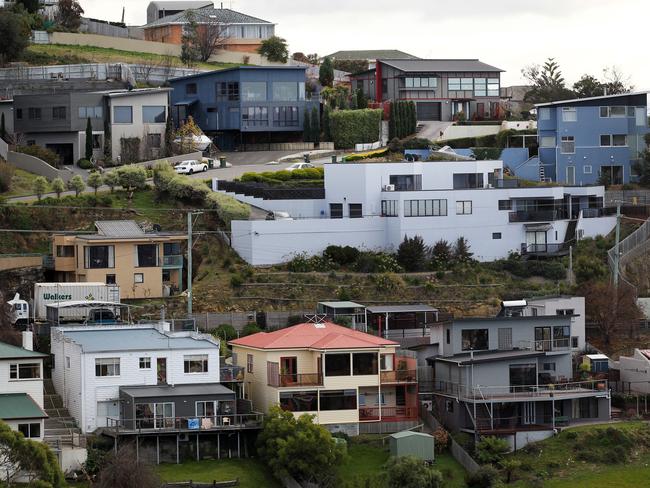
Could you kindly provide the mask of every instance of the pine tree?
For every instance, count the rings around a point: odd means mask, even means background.
[[[303,141],[306,142],[310,142],[311,134],[311,128],[310,113],[308,109],[305,109],[304,113],[303,132]]]
[[[105,116],[104,121],[104,132],[103,151],[105,160],[110,160],[112,157],[111,129],[109,118]]]
[[[93,154],[93,135],[91,119],[88,117],[87,122],[85,137],[86,135],[85,148],[85,159],[91,161]]]
[[[358,100],[356,95],[356,91],[353,91],[350,98],[350,109],[353,110],[357,110],[358,108]]]
[[[321,131],[320,126],[319,107],[314,106],[312,110],[311,117],[311,127],[312,133],[311,142],[315,143],[315,144],[320,142],[320,133]]]
[[[397,137],[396,130],[396,117],[395,102],[390,103],[389,116],[389,139],[391,140]]]
[[[164,148],[165,156],[169,157],[173,155],[173,140],[174,140],[173,121],[171,115],[172,114],[168,114],[166,122],[164,142]]]
[[[403,131],[403,102],[398,101],[395,108],[396,112],[396,136],[400,139],[404,138]]]
[[[331,110],[329,105],[325,105],[323,111],[322,122],[323,136],[325,141],[331,141],[330,116]]]

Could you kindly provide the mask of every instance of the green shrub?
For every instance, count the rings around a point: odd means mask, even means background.
[[[467,476],[466,479],[466,484],[468,488],[491,488],[497,485],[499,478],[499,474],[496,468],[489,466],[483,466],[474,473]]]
[[[35,145],[30,145],[26,146],[17,146],[15,151],[25,154],[38,158],[42,160],[55,167],[59,166],[61,162],[59,155],[52,150]]]
[[[413,272],[422,271],[426,267],[428,255],[428,249],[421,236],[415,236],[411,238],[405,236],[403,242],[398,246],[397,259],[398,263],[408,272]]]
[[[3,160],[0,160],[0,193],[8,192],[11,188],[12,182],[13,177],[15,173],[15,168],[7,163]]]
[[[294,272],[313,272],[311,271],[324,272],[329,271],[335,267],[335,265],[328,257],[316,255],[312,256],[308,256],[307,253],[297,253],[287,265],[289,271]]]
[[[254,322],[248,322],[244,327],[241,332],[242,337],[262,332],[262,329]]]
[[[237,338],[237,332],[233,326],[229,324],[221,324],[215,329],[211,330],[211,335],[215,336],[224,341],[229,341]]]
[[[234,220],[248,220],[250,213],[250,206],[241,202],[230,196],[217,192],[211,192],[207,195],[205,203],[206,207],[216,209],[217,214],[222,222],[229,228],[231,223]]]
[[[364,273],[377,273],[402,272],[403,270],[393,255],[382,252],[365,251],[360,253],[354,267],[356,271]]]
[[[92,162],[87,159],[81,159],[77,160],[77,166],[82,169],[88,170],[94,168],[94,166]]]
[[[143,167],[137,166],[122,166],[115,170],[119,180],[119,184],[127,191],[131,191],[146,188],[146,171]]]
[[[359,256],[360,252],[357,248],[349,246],[341,246],[329,245],[325,250],[323,254],[333,262],[339,265],[344,266],[352,265],[356,261]]]
[[[379,109],[363,109],[361,110],[336,110],[330,114],[330,130],[335,147],[344,149],[353,147],[355,144],[373,142],[379,139],[381,121],[383,112]]]
[[[503,458],[510,450],[509,446],[506,440],[493,436],[486,436],[481,439],[476,446],[476,456],[478,461],[483,464],[495,464],[501,461]]]
[[[471,149],[473,155],[476,160],[498,160],[501,156],[502,149],[493,147],[475,147]]]

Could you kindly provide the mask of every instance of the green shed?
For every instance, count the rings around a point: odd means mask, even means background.
[[[414,456],[425,461],[434,461],[434,438],[432,435],[418,432],[407,431],[403,431],[391,435],[389,440],[391,456]]]

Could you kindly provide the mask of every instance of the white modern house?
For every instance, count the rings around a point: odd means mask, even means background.
[[[403,162],[371,162],[333,163],[325,165],[324,195],[320,198],[279,200],[242,194],[238,191],[229,193],[238,199],[269,211],[287,211],[292,218],[272,221],[253,220],[232,222],[232,247],[251,265],[267,265],[281,263],[302,252],[313,254],[320,253],[329,245],[347,245],[368,249],[396,249],[406,236],[421,236],[429,246],[442,239],[452,243],[459,237],[466,238],[476,259],[486,261],[507,257],[511,252],[541,256],[568,254],[569,245],[576,239],[608,234],[615,225],[615,218],[604,209],[604,187],[519,186],[518,180],[504,178],[503,161]],[[228,185],[217,182],[217,191],[229,190]]]
[[[23,348],[0,342],[0,419],[7,423],[13,430],[22,432],[25,437],[33,440],[42,441],[44,436],[44,421],[47,416],[44,410],[43,372],[43,361],[48,355],[33,351],[32,332],[26,331],[23,335]]]
[[[156,325],[108,326],[85,327],[81,326],[51,328],[51,351],[55,359],[52,377],[55,389],[62,398],[64,405],[76,420],[83,433],[92,432],[101,427],[111,427],[111,420],[123,419],[125,405],[121,405],[120,398],[122,391],[137,386],[137,394],[130,392],[132,398],[147,398],[136,401],[136,406],[143,405],[142,411],[136,409],[136,415],[142,415],[142,421],[150,421],[156,425],[162,425],[164,419],[175,419],[177,412],[176,401],[183,402],[181,387],[206,387],[206,392],[220,382],[219,357],[219,342],[210,336],[193,332],[170,332],[167,323]],[[233,393],[225,387],[216,385],[227,393],[234,397]],[[133,412],[129,411],[128,420],[134,422]],[[164,402],[156,398],[177,398]]]

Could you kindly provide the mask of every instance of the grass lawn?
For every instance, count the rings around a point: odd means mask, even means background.
[[[166,464],[158,466],[158,472],[163,482],[194,481],[199,482],[226,481],[239,479],[241,488],[280,488],[280,484],[268,473],[268,469],[258,460],[250,459],[223,459],[213,461],[187,462],[179,465],[173,464]]]
[[[466,486],[465,479],[466,471],[453,457],[449,451],[441,454],[437,454],[433,467],[442,473],[443,477],[443,488],[465,488]]]
[[[347,482],[351,482],[358,478],[364,479],[369,477],[373,477],[380,473],[384,464],[387,462],[389,457],[388,444],[383,448],[380,436],[359,436],[359,438],[351,438],[348,444],[348,460],[340,466],[339,473],[343,481]]]
[[[12,179],[12,183],[10,191],[5,193],[2,193],[1,196],[6,197],[13,197],[30,195],[34,195],[33,186],[33,182],[39,176],[20,169],[15,169],[14,175]],[[51,191],[48,184],[46,191],[47,192]]]

